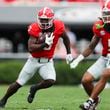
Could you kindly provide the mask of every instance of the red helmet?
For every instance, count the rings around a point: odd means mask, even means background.
[[[42,8],[41,10],[39,10],[38,14],[38,18],[37,21],[38,19],[38,24],[41,29],[48,29],[52,27],[53,25],[54,14],[53,10],[47,7]]]
[[[110,0],[107,0],[104,5],[102,9],[102,18],[105,24],[106,23],[110,23]]]

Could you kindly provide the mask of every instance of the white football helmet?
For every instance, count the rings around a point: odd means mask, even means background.
[[[47,7],[42,8],[41,10],[39,10],[37,18],[38,24],[40,28],[46,30],[44,29],[48,29],[52,27],[53,25],[54,14],[53,10]]]
[[[103,8],[102,9],[102,18],[104,23],[110,23],[110,0],[107,0],[104,4]]]

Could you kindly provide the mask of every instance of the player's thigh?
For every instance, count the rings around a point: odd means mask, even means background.
[[[18,83],[22,85],[23,85],[34,75],[37,70],[37,68],[38,68],[36,63],[33,58],[29,58],[22,69],[17,80]]]
[[[56,80],[56,74],[54,66],[53,61],[51,61],[45,64],[39,69],[39,73],[41,77],[45,80],[47,79],[51,79]]]
[[[104,68],[105,70],[106,63],[106,59],[105,61],[104,57],[100,57],[87,71],[89,73],[96,79],[102,75]]]
[[[106,77],[106,79],[110,79],[110,67],[108,68],[106,68],[103,72],[102,76],[105,80]]]

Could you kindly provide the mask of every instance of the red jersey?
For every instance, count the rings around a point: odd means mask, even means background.
[[[53,44],[48,47],[45,47],[43,50],[34,52],[30,54],[34,57],[37,58],[45,57],[43,58],[49,58],[49,59],[53,57],[54,51],[59,38],[60,38],[64,31],[65,31],[65,27],[63,22],[59,20],[54,20],[54,30],[53,35],[55,36],[53,40]],[[40,36],[39,35],[42,31],[39,27],[37,23],[36,22],[32,24],[31,24],[28,29],[28,34],[31,36],[36,38]]]
[[[102,20],[98,20],[100,21],[95,22],[93,26],[93,30],[94,34],[98,37],[100,37],[103,48],[102,51],[102,55],[105,56],[109,53],[110,53],[110,33],[105,30],[104,27],[104,22]]]

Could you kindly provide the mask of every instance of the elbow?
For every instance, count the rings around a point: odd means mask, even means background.
[[[39,51],[39,49],[31,47],[30,48],[29,46],[28,51],[31,53]]]
[[[28,48],[29,53],[32,53],[33,51],[29,49]]]
[[[33,51],[34,50],[30,47],[28,47],[28,50],[31,54]]]

